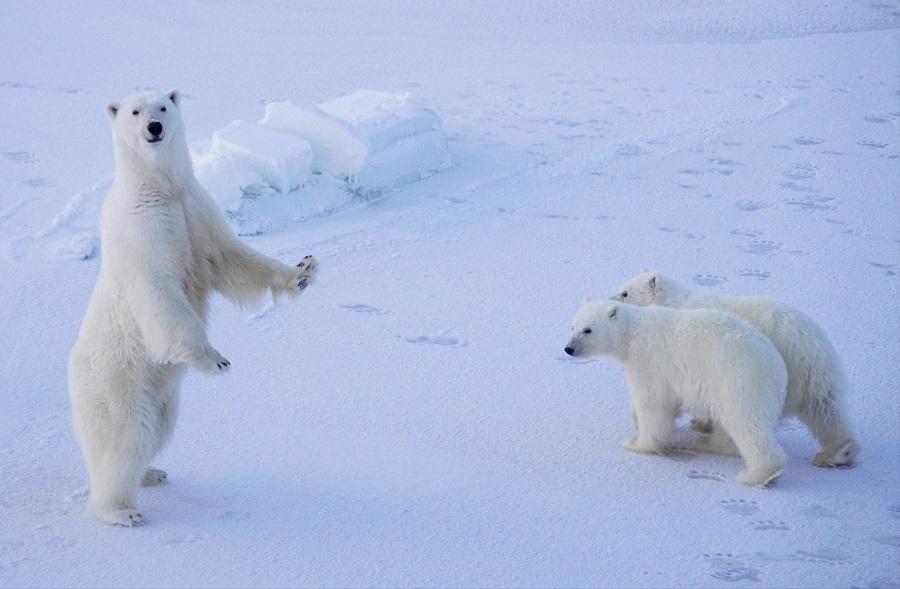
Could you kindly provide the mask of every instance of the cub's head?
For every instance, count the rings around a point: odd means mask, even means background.
[[[105,108],[111,121],[116,141],[123,143],[139,154],[155,154],[159,150],[168,147],[175,141],[183,140],[184,129],[179,110],[181,99],[180,94],[176,89],[165,93],[150,92],[130,95],[118,103],[111,103]]]
[[[575,317],[570,338],[565,347],[565,352],[569,355],[575,357],[587,357],[614,354],[619,347],[624,329],[627,327],[628,311],[628,305],[624,305],[611,301],[603,301],[593,302],[589,300],[585,300]]]
[[[619,287],[614,295],[610,299],[640,306],[656,305],[665,306],[669,297],[674,294],[675,285],[672,281],[656,272],[644,272],[632,278]]]

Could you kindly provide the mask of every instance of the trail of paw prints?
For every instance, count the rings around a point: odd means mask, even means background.
[[[888,505],[887,509],[889,516],[896,519],[900,519],[900,504]]]
[[[56,181],[50,178],[42,177],[29,177],[23,180],[24,185],[30,188],[36,189],[49,188],[54,186],[58,183]]]
[[[811,136],[800,136],[793,139],[793,144],[804,146],[808,146],[819,145],[825,142],[825,140]]]
[[[739,227],[734,229],[729,232],[732,235],[746,237],[754,238],[759,237],[763,233],[760,231],[755,229],[744,227]]]
[[[845,565],[850,563],[854,559],[848,554],[839,550],[826,547],[815,550],[800,550],[784,554],[757,553],[757,557],[764,560],[771,561],[797,561],[817,564],[836,565]]]
[[[739,276],[744,277],[751,278],[755,278],[761,281],[767,280],[771,277],[771,273],[769,271],[754,269],[745,269],[738,271]]]
[[[34,155],[26,151],[15,151],[11,152],[4,152],[0,153],[0,156],[5,160],[15,164],[30,164],[38,161]]]
[[[836,199],[833,197],[820,196],[822,197],[795,198],[783,199],[783,202],[787,205],[795,207],[797,210],[805,212],[807,211],[828,210],[836,208],[828,203]]]
[[[662,232],[680,236],[686,239],[705,239],[705,235],[702,234],[667,226],[658,226],[657,229]]]
[[[701,480],[709,480],[719,482],[723,482],[727,479],[722,473],[700,470],[691,470],[686,474],[687,478]]]
[[[743,246],[739,246],[739,249],[749,253],[764,255],[769,254],[779,249],[784,245],[781,243],[768,240],[763,240],[755,239]]]
[[[205,538],[203,535],[195,532],[187,531],[176,531],[165,534],[160,541],[162,545],[175,545],[199,542]]]
[[[862,118],[865,122],[878,124],[881,123],[887,123],[894,119],[894,116],[889,113],[887,114],[872,114],[866,115]]]
[[[782,173],[782,176],[790,180],[809,180],[816,177],[818,168],[816,166],[809,164],[797,164]]]
[[[869,265],[886,271],[883,273],[888,276],[895,276],[896,274],[895,269],[894,271],[895,266],[891,264],[876,262],[871,262],[870,260]]]
[[[387,315],[392,313],[391,311],[382,309],[377,307],[370,306],[366,304],[349,304],[345,305],[338,305],[339,308],[358,313],[377,316]]]
[[[694,275],[692,278],[693,282],[699,285],[704,286],[713,286],[729,281],[726,277],[715,275]]]
[[[742,211],[751,212],[762,210],[771,207],[772,205],[761,201],[745,200],[740,200],[735,203],[735,207]]]
[[[880,544],[897,548],[900,548],[900,536],[883,536],[879,537],[873,538],[873,541]]]
[[[877,577],[877,578],[870,580],[864,587],[856,585],[851,586],[851,589],[900,589],[900,582],[896,581],[889,577]]]
[[[783,189],[795,192],[811,194],[816,194],[820,192],[819,190],[813,187],[797,183],[797,182],[790,181],[781,183],[778,185]]]
[[[710,567],[709,572],[713,578],[730,582],[748,581],[761,582],[761,571],[753,567],[736,555],[729,553],[706,553],[703,555]]]
[[[721,508],[726,511],[737,515],[746,516],[752,515],[758,512],[759,508],[758,503],[755,501],[740,499],[723,499],[718,502]]]
[[[406,338],[401,338],[406,342],[411,344],[458,348],[468,346],[468,342],[451,337],[442,335],[433,337],[432,336],[421,336]]]
[[[890,144],[881,142],[868,140],[864,140],[859,142],[858,140],[857,145],[863,147],[867,149],[881,149],[886,148]]]
[[[773,520],[756,520],[751,522],[752,529],[759,531],[788,531],[792,529],[783,521]]]
[[[833,511],[824,506],[816,504],[809,507],[803,511],[803,515],[811,517],[822,518],[836,518],[837,514]]]

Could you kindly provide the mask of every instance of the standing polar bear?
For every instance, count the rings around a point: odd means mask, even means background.
[[[624,365],[628,381],[632,411],[639,435],[624,442],[624,448],[634,452],[663,454],[675,419],[682,410],[704,412],[714,417],[735,442],[746,466],[736,479],[741,483],[754,486],[765,486],[783,471],[785,455],[774,434],[785,400],[787,375],[783,360],[771,342],[748,323],[732,314],[716,310],[678,310],[659,307],[641,307],[620,303],[586,301],[577,313],[565,352],[572,356],[609,355]]]
[[[100,274],[69,360],[69,388],[75,429],[90,475],[90,510],[99,520],[128,527],[143,523],[143,515],[135,508],[134,497],[138,486],[163,484],[167,473],[150,467],[150,462],[172,435],[178,410],[180,384],[187,365],[206,372],[226,371],[231,364],[208,342],[206,324],[209,292],[216,290],[235,302],[250,303],[269,290],[274,295],[299,293],[311,283],[317,262],[309,255],[294,268],[258,253],[235,237],[216,205],[194,177],[179,109],[179,92],[136,94],[106,108],[112,123],[116,169],[115,180],[104,203],[101,218],[102,254]]]
[[[768,298],[758,297],[731,297],[695,294],[682,287],[673,280],[658,273],[646,272],[633,278],[620,287],[613,299],[637,305],[657,305],[676,308],[717,308],[736,314],[752,324],[771,340],[785,361],[788,372],[788,385],[786,401],[783,412],[785,416],[797,415],[819,441],[822,450],[813,458],[814,465],[832,467],[852,464],[861,450],[846,418],[845,399],[846,384],[836,352],[824,332],[812,319],[793,307]],[[711,437],[701,440],[701,448],[724,453],[733,453],[734,445],[713,426]],[[700,430],[708,430],[709,425],[696,420]]]

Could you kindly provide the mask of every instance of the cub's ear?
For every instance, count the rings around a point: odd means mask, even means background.
[[[116,116],[120,106],[116,103],[111,103],[106,106],[106,111],[109,118],[115,120]]]
[[[607,317],[611,320],[613,320],[617,319],[618,309],[618,305],[617,305],[610,308],[607,314]]]
[[[169,98],[175,105],[180,107],[181,95],[180,91],[176,89],[172,89],[168,93]]]

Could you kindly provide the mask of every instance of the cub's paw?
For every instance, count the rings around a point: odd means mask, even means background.
[[[295,287],[297,291],[303,291],[313,280],[317,265],[316,259],[311,255],[306,255],[296,267],[298,270],[295,280]]]
[[[230,367],[230,362],[216,350],[209,346],[190,360],[190,364],[199,370],[211,373],[218,373],[227,371]]]
[[[644,454],[664,454],[664,449],[661,447],[652,443],[649,443],[643,440],[639,437],[633,437],[635,438],[630,438],[624,441],[622,445],[626,450],[637,453]]]
[[[107,524],[125,527],[134,527],[143,525],[145,522],[144,516],[137,510],[133,508],[111,508],[107,509],[93,509],[93,515],[99,520]]]
[[[162,470],[154,468],[148,468],[143,477],[141,483],[143,487],[164,485],[166,483],[168,476],[166,472]]]

